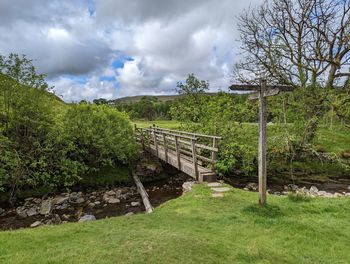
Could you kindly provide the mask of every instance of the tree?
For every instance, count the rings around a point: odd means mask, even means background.
[[[178,119],[196,122],[199,120],[199,117],[203,111],[203,105],[202,101],[207,99],[203,96],[209,89],[209,82],[202,80],[197,79],[192,72],[192,74],[189,74],[185,84],[178,82],[176,90],[179,94],[184,96],[172,107],[172,116]]]
[[[272,0],[252,10],[246,11],[239,16],[239,22],[238,26],[241,36],[243,55],[242,59],[235,65],[234,76],[239,82],[256,82],[256,72],[273,82],[297,86],[304,88],[309,85],[314,86],[319,85],[323,87],[333,87],[350,75],[346,68],[349,64],[350,56],[350,0]]]

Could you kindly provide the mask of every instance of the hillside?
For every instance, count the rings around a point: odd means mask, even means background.
[[[148,97],[155,98],[159,101],[165,102],[166,101],[171,101],[182,97],[185,95],[136,95],[138,96],[134,96],[124,97],[108,101],[109,104],[115,104],[122,103],[120,104],[132,103],[140,101],[143,97]],[[205,95],[215,95],[218,93],[205,93]]]

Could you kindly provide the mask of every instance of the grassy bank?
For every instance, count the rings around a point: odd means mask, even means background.
[[[350,215],[350,198],[333,199],[317,198],[310,201],[294,202],[287,197],[269,196],[269,207],[263,208],[256,205],[257,194],[233,189],[222,198],[212,198],[210,189],[203,185],[195,187],[193,191],[180,198],[169,202],[156,209],[153,214],[114,218],[81,224],[70,224],[0,233],[0,263],[169,263],[350,263],[350,252],[347,245],[350,240],[350,229],[348,222]]]

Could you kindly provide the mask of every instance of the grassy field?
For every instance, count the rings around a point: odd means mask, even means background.
[[[348,247],[350,239],[350,198],[329,199],[321,198],[294,201],[287,197],[269,196],[269,205],[265,208],[256,205],[257,194],[232,188],[223,198],[211,198],[211,190],[206,185],[197,185],[193,191],[175,200],[170,201],[157,208],[153,214],[113,218],[86,223],[74,223],[57,226],[50,226],[0,233],[0,263],[128,263],[292,263],[350,263],[350,252]]]
[[[152,121],[142,120],[133,120],[132,123],[135,124],[137,125],[135,126],[142,128],[146,128],[152,126],[153,124],[160,127],[170,129],[176,129],[174,130],[181,128],[181,122],[173,120],[156,120]]]

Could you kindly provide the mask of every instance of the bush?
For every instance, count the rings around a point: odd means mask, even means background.
[[[105,105],[78,104],[73,106],[69,109],[64,117],[64,124],[67,141],[71,141],[74,149],[70,153],[69,157],[84,164],[91,169],[101,167],[107,165],[112,165],[116,163],[126,163],[131,156],[135,153],[136,148],[136,144],[134,140],[132,128],[127,115]]]

